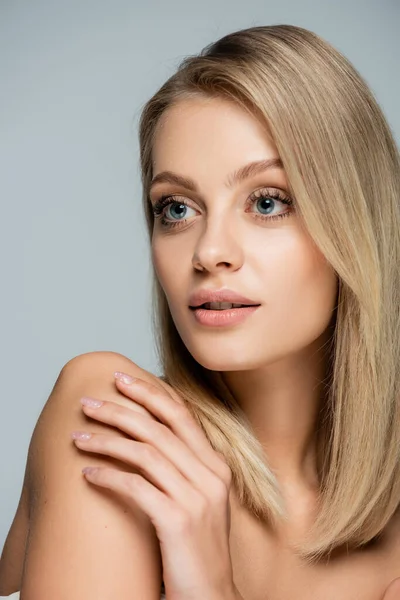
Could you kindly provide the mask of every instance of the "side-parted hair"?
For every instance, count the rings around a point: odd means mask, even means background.
[[[324,384],[325,391],[317,427],[319,492],[317,517],[303,544],[296,546],[299,556],[312,564],[343,545],[352,550],[377,540],[400,506],[400,407],[399,403],[400,311],[400,155],[388,122],[364,79],[344,55],[315,33],[297,26],[284,24],[249,28],[234,32],[205,47],[198,55],[185,57],[175,72],[145,104],[140,116],[139,133],[143,204],[151,244],[154,221],[149,195],[152,173],[152,147],[161,115],[180,100],[217,97],[235,102],[258,118],[274,141],[286,173],[291,192],[296,200],[296,211],[313,240],[338,275],[338,292]],[[241,503],[260,519],[276,523],[287,517],[278,481],[268,465],[268,458],[240,406],[224,383],[219,373],[205,368],[194,359],[182,341],[171,316],[167,300],[153,268],[153,322],[156,346],[162,370],[161,378],[178,391],[215,450],[223,455],[232,472],[234,485]]]

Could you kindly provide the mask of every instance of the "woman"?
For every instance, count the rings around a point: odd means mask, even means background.
[[[291,24],[249,28],[228,35],[186,60],[145,106],[139,123],[143,195],[154,270],[156,332],[164,376],[157,378],[117,353],[92,353],[77,357],[65,366],[35,428],[29,452],[20,520],[13,523],[6,546],[21,537],[21,562],[9,550],[2,561],[9,592],[22,587],[22,600],[79,598],[157,599],[162,578],[168,600],[251,600],[392,599],[400,596],[400,468],[399,367],[400,157],[389,127],[366,82],[343,55],[314,33]],[[101,469],[82,478],[77,467],[89,464],[90,452]],[[74,428],[93,434],[70,446],[66,439]],[[78,405],[81,395],[105,401],[100,408]],[[130,385],[112,377],[113,370],[140,377]],[[30,532],[21,525],[24,513]]]

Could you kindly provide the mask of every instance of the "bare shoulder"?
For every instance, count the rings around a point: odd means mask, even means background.
[[[158,380],[157,376],[142,368],[136,363],[125,355],[112,351],[95,351],[78,355],[67,362],[61,372],[65,372],[72,369],[77,370],[83,374],[88,372],[100,376],[106,376],[111,382],[113,379],[113,372],[116,370],[128,369],[130,372],[138,374],[153,380]]]
[[[159,379],[120,353],[108,352],[92,352],[75,357],[62,368],[34,429],[28,451],[27,476],[29,511],[29,529],[21,590],[30,593],[32,598],[47,597],[60,597],[61,590],[65,597],[88,600],[115,597],[124,600],[132,597],[132,589],[137,589],[138,597],[151,600],[159,598],[162,573],[162,567],[158,539],[148,517],[138,508],[129,507],[108,489],[91,486],[82,475],[81,469],[88,464],[103,465],[126,471],[134,471],[133,467],[105,455],[96,454],[94,461],[87,452],[79,451],[70,438],[71,431],[76,429],[121,436],[122,432],[87,417],[81,409],[79,398],[85,395],[132,406],[132,401],[118,391],[114,382],[114,370],[122,371],[155,382]],[[46,578],[40,577],[46,563]],[[146,410],[136,405],[135,410]]]
[[[113,393],[112,400],[123,403],[127,403],[132,407],[132,399],[127,400],[125,396],[120,393],[115,386],[113,373],[116,371],[122,371],[139,378],[154,384],[167,390],[177,402],[183,403],[178,393],[164,379],[141,367],[136,363],[127,357],[116,352],[106,351],[99,351],[79,355],[70,360],[63,368],[60,374],[60,378],[69,376],[77,378],[81,381],[94,380],[101,382],[104,390],[107,390]],[[140,407],[145,412],[145,408]]]
[[[158,377],[149,371],[141,367],[136,363],[124,355],[110,351],[97,351],[83,354],[76,356],[66,363],[60,373],[60,378],[70,377],[79,378],[81,382],[91,381],[89,382],[97,381],[103,385],[102,390],[108,390],[114,393],[113,399],[126,398],[115,388],[113,372],[118,371],[123,371],[151,382],[156,383],[163,383]]]
[[[76,394],[82,391],[82,395],[96,395],[108,401],[112,401],[130,407],[134,404],[136,409],[147,414],[145,409],[122,394],[115,386],[113,372],[122,371],[155,384],[166,386],[157,376],[142,368],[129,358],[116,352],[108,351],[97,351],[78,355],[70,360],[64,365],[59,374],[52,391],[40,415],[36,428],[43,426],[41,421],[46,420],[47,413],[51,413],[53,418],[57,412],[71,411],[80,412],[79,399]],[[66,389],[68,386],[68,393],[59,394],[59,391]],[[103,429],[107,426],[98,425]],[[93,421],[89,422],[94,425]]]

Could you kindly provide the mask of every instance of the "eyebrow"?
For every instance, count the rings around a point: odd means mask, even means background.
[[[228,188],[232,188],[233,186],[250,177],[269,169],[283,169],[283,163],[279,157],[273,157],[273,158],[252,162],[240,168],[229,175],[225,183]],[[194,192],[198,193],[198,187],[193,179],[179,175],[171,171],[163,171],[155,176],[151,181],[150,188],[157,183],[167,183],[176,184]]]

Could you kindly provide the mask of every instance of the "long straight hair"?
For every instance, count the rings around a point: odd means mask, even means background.
[[[167,109],[183,99],[219,97],[237,103],[261,121],[274,140],[296,202],[296,210],[314,242],[338,275],[338,293],[330,341],[324,392],[317,431],[319,492],[317,517],[307,536],[295,549],[304,560],[312,564],[342,545],[354,550],[378,538],[400,505],[400,422],[399,397],[400,321],[400,157],[392,132],[371,90],[349,60],[322,38],[307,29],[285,24],[254,27],[234,32],[205,47],[198,55],[184,57],[176,71],[143,106],[139,126],[140,156],[144,209],[150,244],[152,239],[154,220],[148,193],[152,176],[152,147],[160,118]],[[175,388],[217,452],[221,452],[232,471],[234,485],[241,504],[261,520],[275,523],[288,518],[278,482],[268,463],[268,458],[242,410],[218,373],[205,368],[195,360],[184,345],[172,319],[164,292],[153,267],[153,324],[163,380]]]

